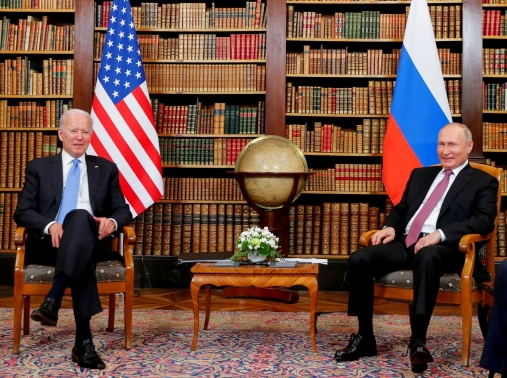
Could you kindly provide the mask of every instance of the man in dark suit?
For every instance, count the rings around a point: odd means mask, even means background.
[[[33,160],[27,164],[25,181],[14,216],[15,222],[29,231],[26,243],[26,264],[39,264],[56,266],[53,286],[39,309],[32,312],[31,318],[44,325],[57,326],[58,312],[65,289],[71,287],[76,331],[75,343],[72,353],[72,360],[82,367],[96,369],[104,369],[105,365],[93,346],[90,324],[91,317],[102,310],[98,294],[95,272],[96,262],[110,260],[117,253],[112,253],[110,235],[129,223],[132,217],[131,213],[120,188],[118,170],[115,164],[103,158],[85,154],[92,136],[92,119],[86,111],[74,109],[62,114],[58,134],[63,146],[63,151],[57,155]],[[62,200],[66,189],[69,194],[73,185],[75,194],[67,207]]]
[[[507,287],[507,259],[504,259],[500,265],[495,279],[494,290],[494,300],[492,312],[488,327],[484,348],[480,362],[480,366],[490,370],[490,377],[494,377],[494,373],[501,373],[501,378],[507,378]]]
[[[468,163],[468,155],[473,147],[471,131],[464,124],[450,123],[439,131],[437,153],[442,165],[413,169],[400,203],[396,205],[386,219],[382,229],[372,236],[372,246],[357,251],[351,254],[349,261],[349,293],[348,314],[358,317],[359,331],[351,335],[348,346],[336,352],[335,357],[336,361],[352,361],[364,356],[375,356],[377,352],[372,322],[373,314],[373,280],[396,270],[411,269],[414,273],[414,292],[413,305],[414,311],[411,321],[412,334],[409,345],[411,367],[414,372],[424,371],[433,359],[425,345],[427,330],[439,290],[439,279],[446,272],[461,272],[465,255],[459,252],[459,241],[462,236],[472,233],[485,234],[493,231],[497,208],[498,181],[491,175],[472,168]]]

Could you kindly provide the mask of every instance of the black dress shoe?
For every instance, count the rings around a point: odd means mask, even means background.
[[[352,361],[357,360],[361,357],[372,356],[376,356],[377,354],[376,343],[374,335],[368,338],[364,338],[362,335],[353,333],[350,337],[348,345],[344,349],[336,351],[335,355],[335,359],[337,362],[342,361]]]
[[[105,369],[105,364],[96,351],[93,342],[89,339],[88,339],[83,341],[83,342],[79,347],[75,345],[72,350],[72,361],[77,363],[80,367],[92,369]]]
[[[409,345],[409,353],[411,365],[412,372],[421,372],[428,369],[428,363],[433,362],[433,358],[423,342],[417,339],[411,339]]]
[[[52,326],[56,326],[58,321],[58,313],[59,307],[54,299],[50,298],[46,298],[38,310],[34,310],[31,314],[31,319],[38,322],[41,322],[42,325]]]

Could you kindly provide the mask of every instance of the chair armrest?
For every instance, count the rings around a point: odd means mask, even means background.
[[[26,239],[27,231],[25,227],[17,227],[15,232],[14,243],[16,246],[16,259],[15,264],[14,275],[22,275],[24,269],[25,251],[25,243]]]
[[[468,234],[464,236],[460,239],[459,246],[459,252],[466,253],[464,265],[461,274],[461,287],[471,288],[471,281],[473,274],[475,262],[476,255],[475,251],[475,246],[477,242],[483,241],[487,241],[493,237],[493,233],[487,235],[473,234]]]
[[[133,228],[129,226],[124,226],[122,231],[123,233],[123,255],[125,263],[125,267],[133,268],[133,252],[134,246],[136,242],[136,236],[135,232]]]
[[[365,247],[369,246],[371,242],[371,237],[379,230],[370,230],[361,234],[359,241],[359,246],[364,247]]]

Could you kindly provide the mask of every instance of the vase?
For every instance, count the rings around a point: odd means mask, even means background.
[[[265,260],[266,258],[267,257],[263,255],[256,252],[249,252],[247,256],[249,260],[249,261],[254,262],[261,262]]]

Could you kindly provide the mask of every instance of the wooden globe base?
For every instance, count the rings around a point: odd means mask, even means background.
[[[267,227],[276,237],[280,237],[282,231],[279,220],[283,213],[292,202],[297,191],[300,181],[304,179],[309,173],[293,172],[265,172],[261,173],[255,172],[227,172],[231,174],[235,174],[242,193],[249,206],[253,208],[259,215],[261,228]],[[264,175],[279,176],[290,176],[294,179],[291,191],[288,197],[288,201],[278,208],[274,209],[266,209],[257,205],[250,197],[245,184],[245,176],[262,176]],[[295,303],[299,300],[299,295],[296,291],[278,288],[278,287],[271,288],[243,287],[227,286],[224,290],[224,295],[228,298],[235,297],[258,298],[270,299],[283,301],[290,304]],[[287,256],[287,251],[282,251],[283,256]]]

